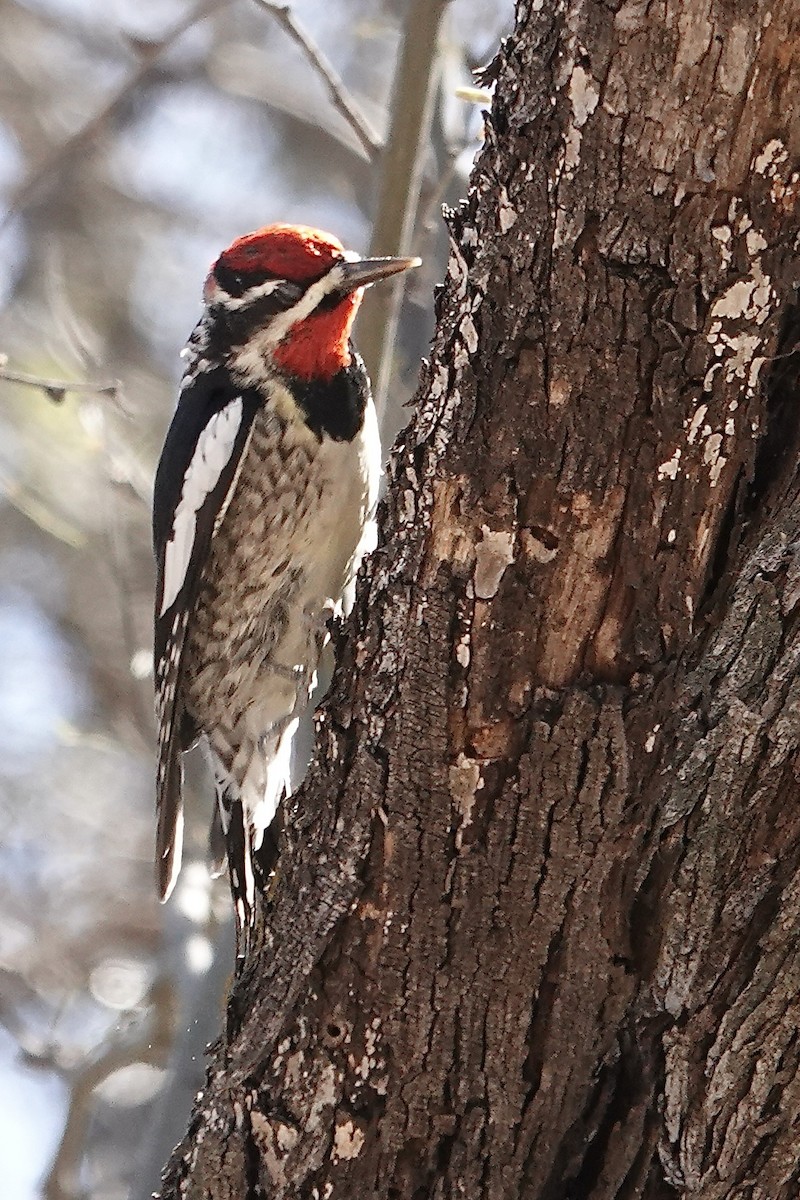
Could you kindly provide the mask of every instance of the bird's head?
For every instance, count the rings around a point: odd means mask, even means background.
[[[348,343],[353,322],[366,285],[419,265],[419,258],[362,258],[346,250],[334,236],[305,226],[272,224],[236,240],[216,260],[206,280],[203,297],[212,320],[224,328],[229,343],[241,353],[252,343],[259,357],[269,356],[278,368],[301,378],[326,378],[350,364]]]

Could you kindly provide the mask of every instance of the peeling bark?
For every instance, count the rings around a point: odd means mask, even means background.
[[[263,950],[237,991],[186,1138],[167,1170],[162,1197],[523,1197],[544,1200],[791,1199],[800,1194],[799,1099],[800,715],[800,489],[794,465],[800,448],[798,262],[800,6],[675,0],[663,6],[520,0],[516,30],[493,66],[497,93],[469,199],[450,219],[453,250],[415,416],[393,458],[379,548],[368,565],[320,729],[317,762],[287,814],[279,881],[263,915]]]

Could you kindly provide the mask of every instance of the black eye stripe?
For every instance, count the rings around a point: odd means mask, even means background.
[[[305,285],[298,284],[287,281],[283,281],[273,292],[271,292],[269,297],[278,308],[288,309],[298,302],[304,294],[306,289]]]
[[[326,294],[318,305],[316,311],[330,311],[336,308],[342,301],[348,293],[335,289]]]
[[[293,307],[302,297],[308,284],[304,283],[296,283],[283,279],[269,271],[238,272],[219,264],[215,270],[215,277],[221,288],[232,298],[239,299],[245,296],[245,306],[249,308],[247,292],[273,280],[277,286],[264,295],[253,295],[251,303],[259,306],[260,311],[273,314]]]
[[[250,287],[265,283],[270,280],[278,278],[274,273],[263,270],[234,271],[222,263],[218,263],[215,268],[215,277],[220,286],[231,296],[238,298]]]

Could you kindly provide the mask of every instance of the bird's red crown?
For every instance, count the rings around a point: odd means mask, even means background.
[[[321,276],[342,256],[344,248],[335,236],[310,227],[277,223],[269,225],[237,239],[220,256],[218,263],[233,271],[245,273],[266,271],[291,281],[301,283]]]

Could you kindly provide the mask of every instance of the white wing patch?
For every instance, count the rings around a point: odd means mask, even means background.
[[[163,598],[160,613],[161,617],[174,602],[181,588],[190,562],[196,530],[196,514],[217,484],[224,469],[230,458],[242,421],[243,401],[239,396],[213,416],[201,433],[183,483],[180,499],[175,511],[171,533],[165,548]]]

